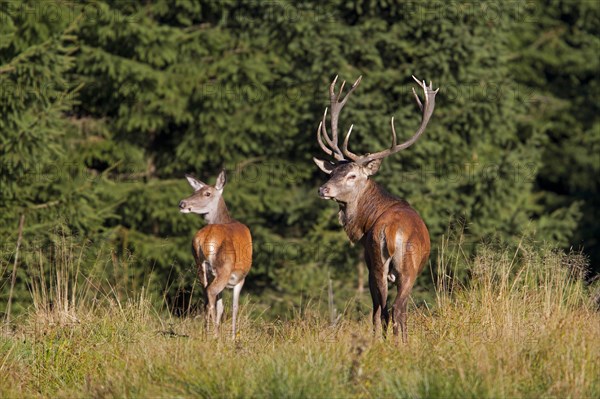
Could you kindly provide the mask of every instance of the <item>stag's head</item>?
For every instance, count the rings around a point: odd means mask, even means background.
[[[349,129],[346,135],[341,150],[338,144],[338,121],[340,112],[353,92],[361,82],[362,77],[358,78],[344,97],[340,100],[345,84],[344,80],[338,93],[334,93],[337,80],[337,75],[329,87],[331,106],[331,136],[327,131],[326,126],[327,108],[317,130],[317,140],[323,151],[334,158],[334,162],[313,158],[317,166],[324,172],[330,175],[329,180],[319,188],[319,194],[321,198],[334,200],[341,203],[347,203],[355,199],[366,186],[367,179],[377,172],[384,158],[412,145],[425,130],[435,106],[435,96],[439,89],[433,90],[431,82],[429,86],[424,82],[412,77],[424,91],[424,104],[420,100],[413,87],[413,94],[422,113],[421,123],[415,134],[406,142],[397,145],[394,118],[391,119],[392,137],[392,146],[388,149],[370,154],[356,155],[347,148],[353,125]]]
[[[223,169],[217,177],[216,185],[212,186],[205,183],[188,174],[184,175],[193,189],[194,189],[194,193],[191,196],[180,201],[179,206],[181,213],[195,213],[205,215],[214,213],[217,209],[221,200],[224,187],[226,183],[226,177],[225,172]]]

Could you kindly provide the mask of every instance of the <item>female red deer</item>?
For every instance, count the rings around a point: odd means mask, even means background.
[[[369,286],[373,304],[373,321],[375,333],[383,327],[384,337],[390,320],[387,306],[388,280],[397,285],[397,294],[392,307],[393,334],[397,337],[401,328],[403,342],[407,342],[407,309],[408,299],[415,281],[428,259],[430,250],[430,241],[427,227],[417,212],[404,200],[395,197],[369,178],[377,172],[384,158],[412,145],[424,131],[434,109],[436,90],[413,77],[424,91],[424,105],[413,88],[413,94],[422,113],[422,122],[412,138],[401,144],[397,144],[393,117],[391,122],[392,130],[392,148],[371,154],[357,155],[348,150],[348,142],[352,129],[351,125],[340,150],[338,143],[338,120],[340,112],[351,94],[360,83],[362,77],[358,78],[344,98],[340,101],[345,82],[341,86],[339,93],[335,94],[336,76],[329,88],[331,104],[331,137],[326,130],[326,109],[317,132],[318,143],[325,153],[335,158],[335,163],[313,158],[318,167],[330,176],[329,180],[319,188],[319,197],[336,201],[339,206],[339,219],[351,242],[361,242],[364,248],[365,259],[369,272]]]
[[[252,241],[250,232],[247,226],[231,218],[223,198],[222,193],[226,182],[225,171],[221,171],[214,187],[204,183],[190,175],[186,175],[187,180],[194,190],[194,194],[179,203],[180,213],[196,213],[203,216],[208,225],[197,232],[192,241],[192,252],[196,262],[200,281],[204,288],[207,319],[208,325],[212,319],[217,332],[223,314],[222,291],[226,288],[233,288],[232,332],[235,339],[239,296],[247,274],[250,270],[252,258]]]

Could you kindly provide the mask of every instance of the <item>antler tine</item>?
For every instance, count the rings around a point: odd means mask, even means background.
[[[331,118],[331,135],[328,134],[326,127],[326,119],[327,109],[326,109],[322,120],[319,126],[318,135],[318,143],[327,155],[333,155],[338,162],[344,160],[344,151],[340,150],[338,143],[338,121],[340,112],[351,94],[361,82],[362,76],[357,79],[340,102],[340,97],[342,96],[346,81],[342,82],[340,89],[337,95],[335,88],[337,82],[338,76],[336,75],[329,87]],[[348,151],[348,157],[352,159],[360,158]]]
[[[327,143],[330,147],[333,147],[333,143],[327,131],[326,126],[326,118],[328,109],[326,106],[320,126],[322,130],[321,131]]]
[[[332,82],[329,89],[330,93],[331,115],[331,134],[332,132],[331,140],[333,144],[330,145],[333,147],[338,145],[337,122],[340,109],[337,108],[339,96],[341,93],[336,96],[335,91],[335,86],[338,78],[337,74]]]
[[[323,118],[318,127],[317,136],[318,142],[321,147],[325,153],[332,156],[339,161],[345,159],[337,144],[337,138],[334,142],[327,133],[326,124],[327,107],[324,113]],[[326,146],[323,142],[321,135],[325,138]]]
[[[397,138],[394,123],[394,117],[392,116],[391,120],[392,138],[392,148],[396,146]]]
[[[426,88],[425,81],[421,81],[413,75],[410,76],[416,81],[416,83],[424,89]]]
[[[338,132],[337,131],[337,123],[339,114],[353,92],[357,88],[360,83],[362,79],[362,75],[358,77],[348,92],[340,102],[340,98],[346,83],[345,79],[342,83],[339,92],[336,97],[335,92],[335,84],[338,78],[337,74],[335,78],[330,86],[331,115],[332,121],[332,135],[331,137],[332,141],[337,143]]]
[[[358,160],[360,157],[350,151],[349,152],[348,145],[350,136],[353,128],[353,124],[352,124],[349,129],[345,137],[343,144],[342,150],[344,155],[350,159],[354,161]]]
[[[341,103],[344,105],[351,94],[358,86],[361,83],[362,79],[362,75],[360,75],[351,87],[350,89],[344,98]],[[344,83],[345,85],[345,80]],[[343,84],[342,87],[343,89]]]
[[[335,89],[335,85],[337,81],[339,75],[336,75],[331,84],[330,85],[329,90],[330,94],[330,98],[333,99],[335,95],[334,91]]]
[[[427,86],[424,80],[420,81],[413,75],[412,77],[423,90],[424,94],[424,103],[422,103],[413,87],[413,93],[417,103],[422,113],[422,118],[420,126],[412,137],[402,144],[396,144],[396,135],[394,123],[394,118],[391,119],[392,135],[392,145],[389,149],[360,157],[355,162],[362,164],[369,162],[376,159],[381,159],[386,157],[410,146],[415,142],[425,130],[430,118],[433,113],[435,106],[435,95],[438,93],[439,89],[433,90],[432,82]]]
[[[322,131],[322,127],[323,123],[322,120],[319,124],[319,126],[317,132],[317,139],[320,146],[323,151],[330,156],[333,155],[333,151],[328,148],[323,142],[321,137]]]
[[[341,85],[340,88],[339,92],[336,99],[337,99],[338,101],[341,96],[343,92],[344,87],[346,83],[346,80],[344,80]]]
[[[418,106],[421,111],[423,111],[423,106],[414,88],[413,86],[412,91]]]

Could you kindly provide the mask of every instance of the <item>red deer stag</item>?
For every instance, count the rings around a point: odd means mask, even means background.
[[[338,120],[340,112],[351,94],[360,83],[362,77],[358,78],[344,98],[340,100],[345,82],[341,86],[339,93],[335,93],[337,75],[329,87],[331,106],[331,135],[327,133],[326,124],[327,108],[317,130],[317,140],[323,151],[335,159],[336,163],[313,158],[318,167],[330,176],[329,180],[319,188],[319,197],[336,201],[339,206],[339,219],[351,242],[362,242],[366,262],[369,272],[369,286],[373,304],[373,321],[375,334],[382,329],[385,337],[389,320],[387,304],[388,280],[397,285],[397,294],[392,307],[393,333],[397,338],[400,326],[403,342],[407,342],[407,309],[408,299],[415,281],[428,259],[430,250],[429,234],[425,223],[416,211],[404,200],[395,197],[369,178],[377,172],[384,158],[412,145],[424,131],[434,110],[436,90],[413,77],[424,91],[424,104],[413,88],[413,94],[422,113],[421,124],[412,138],[401,144],[397,144],[393,117],[392,122],[392,146],[388,149],[370,154],[356,155],[347,148],[353,125],[348,131],[341,149],[338,145]]]
[[[196,262],[200,281],[204,288],[207,321],[207,325],[213,322],[217,333],[223,312],[222,291],[226,288],[233,288],[232,334],[235,339],[236,333],[236,322],[240,292],[243,286],[247,274],[251,266],[252,254],[252,241],[250,232],[247,226],[231,218],[222,195],[226,180],[225,170],[220,173],[214,186],[203,183],[190,175],[186,175],[187,180],[194,190],[194,194],[179,203],[180,213],[196,213],[203,216],[208,225],[197,232],[192,240],[192,252]]]

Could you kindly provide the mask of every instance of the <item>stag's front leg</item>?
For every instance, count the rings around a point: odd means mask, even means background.
[[[373,329],[375,336],[378,336],[381,332],[385,338],[387,332],[387,328],[389,320],[389,313],[387,307],[387,296],[388,290],[387,283],[387,279],[383,277],[383,273],[370,268],[369,271],[369,286],[373,304],[373,319],[374,329]]]
[[[363,243],[365,251],[364,256],[368,270],[369,288],[373,304],[373,310],[372,319],[374,336],[378,337],[383,329],[384,337],[387,327],[387,321],[389,317],[386,304],[387,296],[387,279],[382,279],[383,275],[381,258],[377,252],[377,246],[369,236]]]
[[[374,336],[378,336],[379,332],[381,328],[381,304],[379,298],[377,287],[375,280],[373,277],[371,272],[369,272],[369,287],[373,305],[372,317],[373,329]]]

